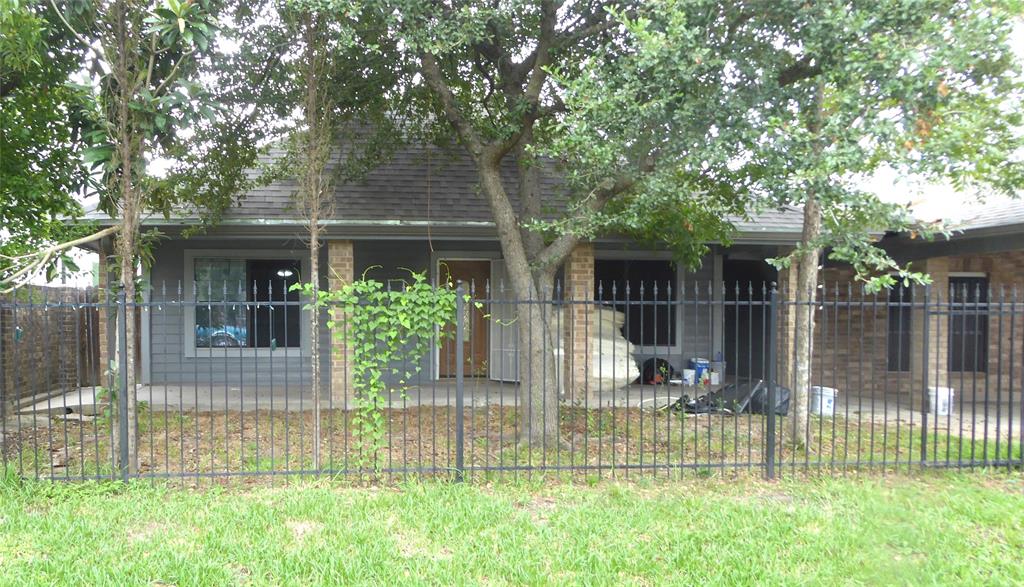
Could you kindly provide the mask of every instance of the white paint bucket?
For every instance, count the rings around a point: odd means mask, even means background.
[[[835,407],[835,398],[838,393],[836,389],[820,386],[812,386],[810,397],[810,413],[822,416],[830,417],[834,415]]]
[[[688,385],[694,385],[696,382],[696,371],[693,369],[687,369],[682,369],[682,376],[683,384]]]
[[[943,387],[929,387],[928,394],[929,404],[929,413],[941,416],[950,415],[954,400],[954,392],[953,388]]]

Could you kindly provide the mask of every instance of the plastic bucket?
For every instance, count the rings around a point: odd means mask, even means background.
[[[943,387],[929,387],[928,394],[929,404],[929,413],[941,416],[950,415],[954,401],[954,392],[953,388]]]
[[[698,384],[703,378],[703,374],[710,370],[710,359],[694,357],[689,360],[690,368],[695,371],[695,380]]]
[[[685,385],[694,385],[696,382],[696,374],[695,370],[691,369],[683,369],[682,374],[682,380]]]
[[[818,386],[812,386],[810,396],[810,413],[822,416],[830,417],[834,415],[835,407],[835,398],[837,394],[837,390],[828,387]]]

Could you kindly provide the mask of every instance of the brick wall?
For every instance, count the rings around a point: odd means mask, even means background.
[[[987,395],[990,399],[1005,395],[1012,387],[1015,397],[1019,397],[1024,373],[1024,251],[1014,251],[997,254],[949,257],[949,273],[983,273],[987,276],[991,290],[989,300],[988,339],[988,370],[984,372],[949,372],[948,384],[967,398],[974,397],[982,399]],[[1017,301],[1016,316],[1010,315],[1009,310],[1012,306],[1015,292]],[[944,289],[943,300],[948,296],[948,280]]]
[[[109,270],[109,264],[107,256],[101,253],[98,257],[98,275],[97,302],[101,304],[112,304],[104,306],[100,306],[97,319],[98,341],[98,358],[102,373],[109,369],[111,356],[110,351],[113,344],[111,338],[112,333],[109,326],[115,323],[113,299],[109,299],[111,282]],[[108,380],[107,387],[112,384]]]
[[[96,385],[100,374],[98,316],[95,306],[82,306],[85,302],[96,302],[96,289],[82,290],[71,288],[26,287],[11,295],[0,299],[0,412],[0,417],[6,417],[13,405],[33,397],[43,399],[57,392],[65,392],[84,385]]]
[[[353,351],[344,339],[344,333],[332,332],[331,343],[330,376],[332,398],[336,405],[348,407],[354,393],[352,378]],[[349,240],[332,240],[327,243],[328,255],[327,268],[329,289],[336,290],[354,281],[354,264],[353,243]],[[343,313],[332,309],[331,319],[337,323],[336,329],[344,329]]]
[[[776,336],[777,348],[776,353],[777,375],[776,379],[780,384],[791,389],[794,385],[794,373],[796,314],[797,306],[780,303],[778,309],[776,328]],[[779,270],[777,300],[791,300],[796,289],[796,268],[788,268]],[[786,254],[786,250],[779,253]]]
[[[582,403],[588,401],[587,394],[594,396],[596,390],[589,389],[587,384],[591,359],[590,340],[593,334],[589,329],[590,315],[593,309],[594,277],[594,249],[592,243],[584,243],[577,246],[571,253],[565,265],[564,272],[567,307],[564,325],[566,342],[565,365],[565,388],[570,400]]]
[[[863,293],[860,285],[851,285],[852,270],[845,268],[828,268],[823,273],[816,318],[813,383],[866,394],[909,393],[919,394],[924,387],[925,375],[923,366],[927,365],[927,385],[951,386],[967,398],[1004,398],[1011,386],[1018,395],[1021,388],[1020,377],[1024,371],[1024,298],[1024,252],[945,257],[916,262],[914,267],[931,275],[934,282],[928,295],[923,287],[915,287],[912,295],[914,305],[923,303],[927,294],[931,305],[948,303],[949,275],[960,272],[985,273],[993,291],[990,299],[987,372],[969,373],[952,372],[947,368],[950,339],[948,316],[932,314],[928,319],[928,357],[924,356],[924,332],[925,316],[923,308],[915,307],[911,310],[910,343],[909,349],[910,371],[891,371],[888,364],[889,322],[888,294],[884,292],[874,295]],[[1009,313],[1014,287],[1018,288],[1017,318],[1012,318]],[[829,303],[835,300],[852,303],[844,307],[835,307]],[[1003,314],[999,310],[1000,294],[1004,295]]]

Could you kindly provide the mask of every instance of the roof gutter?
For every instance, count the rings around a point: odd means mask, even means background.
[[[485,239],[492,240],[496,238],[495,225],[492,221],[434,221],[381,219],[377,220],[330,219],[322,221],[322,225],[328,229],[325,236],[334,238],[356,236],[370,240],[380,240],[430,236],[448,238],[459,238],[467,240]],[[305,222],[293,219],[272,219],[253,218],[249,219],[225,219],[210,228],[218,232],[206,234],[212,237],[229,236],[268,236],[267,230],[261,230],[258,235],[248,235],[245,229],[250,228],[268,229],[278,236],[295,236],[292,231],[299,229],[305,231]],[[755,232],[739,232],[729,241],[733,244],[794,244],[802,238],[799,232],[771,232],[760,230]],[[156,227],[194,227],[203,225],[199,218],[150,218],[143,220],[143,226]],[[608,237],[595,240],[599,242],[613,242],[630,239]],[[101,225],[111,225],[115,222],[108,218],[93,220]],[[390,234],[380,234],[382,228],[395,230]],[[712,240],[709,244],[723,244]]]

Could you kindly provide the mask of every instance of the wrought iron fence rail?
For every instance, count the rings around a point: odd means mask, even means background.
[[[151,288],[138,300],[71,293],[19,295],[0,301],[0,429],[3,467],[19,475],[69,481],[93,479],[235,479],[319,476],[439,476],[460,479],[482,475],[545,472],[589,475],[754,472],[770,477],[810,471],[906,470],[926,468],[1024,468],[1024,405],[1020,377],[1024,372],[1024,305],[1013,288],[937,291],[925,287],[872,295],[857,287],[822,288],[814,301],[796,299],[771,287],[692,285],[676,288],[601,287],[586,299],[512,300],[500,286],[461,291],[452,317],[425,336],[431,351],[376,367],[388,390],[373,403],[361,396],[365,383],[353,379],[353,355],[372,355],[374,341],[352,341],[341,303],[323,307],[322,333],[308,332],[309,302],[298,298],[240,299],[198,299],[179,288]],[[792,385],[801,361],[811,373],[804,447],[791,442]],[[538,304],[554,309],[542,349],[529,347],[530,324],[518,311]],[[555,430],[555,437],[527,438],[524,433],[530,391],[541,397],[542,423]],[[795,357],[793,322],[801,316],[814,321],[811,356]],[[308,341],[315,335],[322,341],[320,400],[314,397]],[[115,369],[127,363],[129,319],[137,321],[138,373]],[[791,400],[785,415],[767,415],[788,395]],[[324,324],[334,318],[334,337]]]

